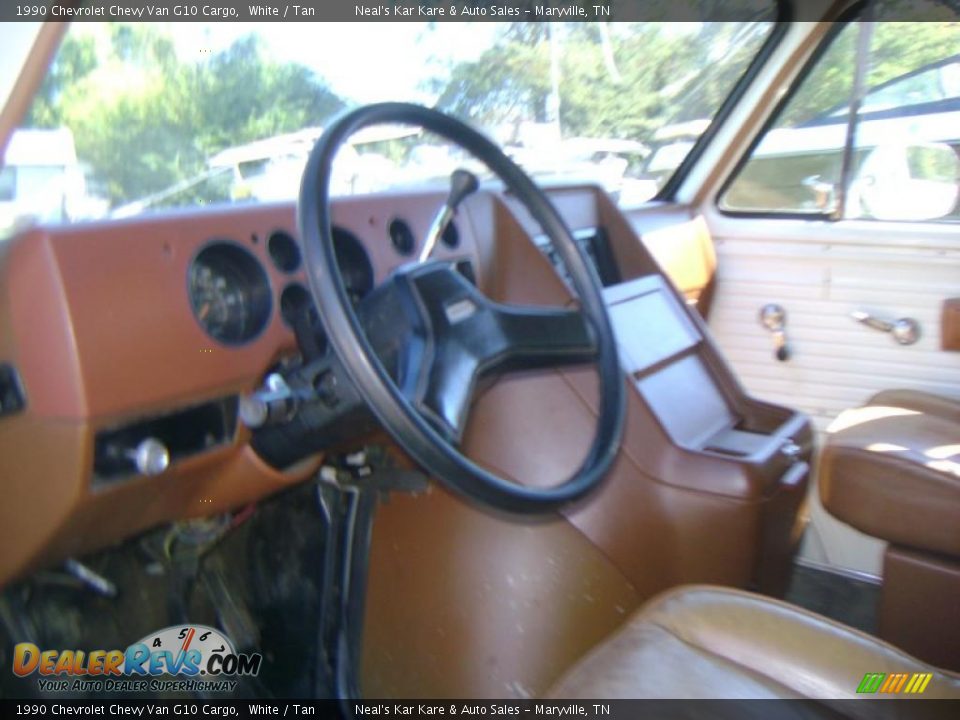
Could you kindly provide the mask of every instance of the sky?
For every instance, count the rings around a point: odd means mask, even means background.
[[[492,43],[497,27],[496,23],[443,23],[437,32],[429,31],[426,23],[305,23],[169,23],[169,28],[182,58],[225,49],[235,40],[250,33],[260,34],[276,60],[302,63],[322,76],[336,93],[363,104],[402,97],[409,100],[427,102],[434,99],[420,89],[425,64],[431,57],[442,56],[454,62],[475,59]]]

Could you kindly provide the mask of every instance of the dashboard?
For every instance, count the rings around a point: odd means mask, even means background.
[[[253,449],[250,432],[239,419],[241,398],[260,386],[273,368],[300,355],[297,328],[324,350],[297,236],[294,204],[226,208],[33,230],[0,245],[0,471],[6,494],[0,513],[0,583],[35,566],[100,547],[162,522],[232,510],[312,475],[322,460],[319,454],[277,468]],[[335,211],[335,242],[344,280],[353,299],[358,301],[397,266],[409,261],[445,196],[441,192],[338,200]],[[476,236],[466,212],[434,252],[474,272],[479,263]]]

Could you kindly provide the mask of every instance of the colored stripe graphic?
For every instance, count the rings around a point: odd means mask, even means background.
[[[894,676],[895,678],[887,692],[892,693],[899,693],[904,684],[909,676],[909,673],[899,673]]]
[[[866,673],[863,679],[857,689],[856,693],[875,693],[879,689],[881,684],[887,675],[883,673]]]
[[[910,684],[914,686],[911,690],[908,684],[907,692],[918,694],[924,692],[932,677],[932,673],[915,673]]]
[[[859,694],[871,694],[875,693],[894,694],[900,693],[919,694],[924,692],[932,677],[932,673],[866,673],[855,691]]]

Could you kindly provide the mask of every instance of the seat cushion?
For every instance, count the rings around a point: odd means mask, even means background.
[[[894,543],[960,557],[960,452],[960,403],[932,395],[910,391],[887,391],[878,395],[866,406],[845,411],[828,427],[826,443],[821,454],[818,473],[820,496],[825,508],[837,518],[868,534]]]
[[[874,395],[867,404],[912,409],[929,415],[933,415],[960,424],[960,399],[952,398],[909,389],[893,389],[882,391]]]
[[[932,673],[922,697],[960,699],[960,676],[932,668],[876,638],[791,605],[743,591],[709,586],[687,586],[660,595],[631,617],[624,626],[570,669],[549,691],[548,697],[567,699],[687,698],[692,699],[838,699],[863,698],[856,693],[866,673],[906,673],[905,687],[913,673]],[[870,706],[866,717],[876,717],[876,706]]]

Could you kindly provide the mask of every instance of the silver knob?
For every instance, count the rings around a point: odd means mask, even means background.
[[[767,329],[772,332],[776,332],[784,330],[786,321],[786,313],[784,309],[781,305],[774,303],[770,303],[763,306],[759,313],[759,319],[761,324]]]
[[[239,416],[242,423],[249,428],[259,428],[266,424],[270,414],[267,402],[257,395],[241,396],[239,407]]]
[[[900,318],[894,322],[891,333],[896,342],[902,345],[910,345],[916,343],[920,337],[920,326],[918,322],[911,318]]]
[[[242,423],[250,429],[256,429],[272,423],[289,421],[297,411],[298,401],[282,376],[274,372],[266,378],[265,388],[241,397],[239,405],[239,416]]]
[[[170,458],[168,449],[163,443],[154,438],[146,438],[133,449],[126,452],[126,456],[130,459],[141,474],[149,476],[159,475],[169,467]]]

